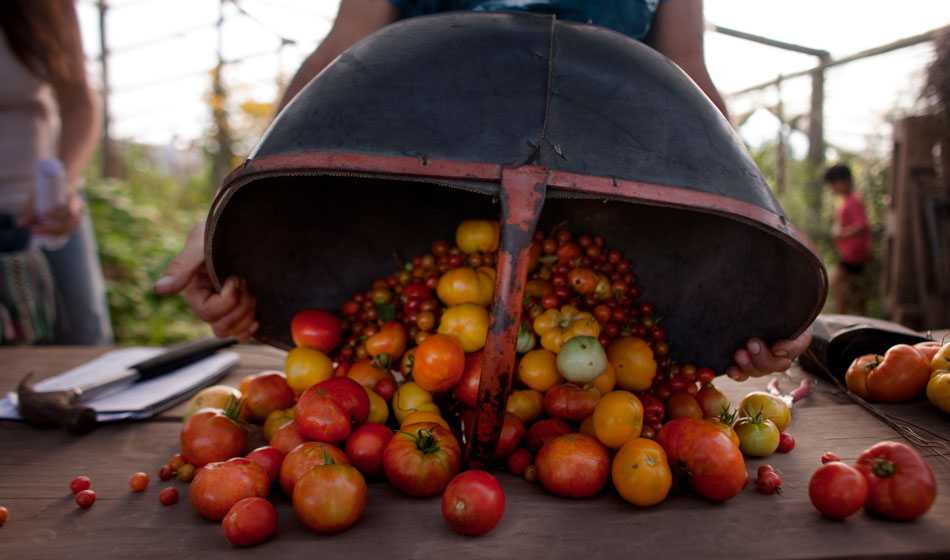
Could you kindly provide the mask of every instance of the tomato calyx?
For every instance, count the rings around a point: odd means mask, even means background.
[[[325,447],[322,447],[324,463],[322,464],[325,466],[338,464],[334,461],[334,459],[329,456],[327,449],[327,447],[323,446]]]
[[[871,468],[875,475],[880,478],[888,478],[894,475],[895,471],[895,467],[893,462],[883,458],[879,457],[874,459],[871,465]]]
[[[373,364],[382,369],[388,371],[392,363],[391,357],[386,353],[380,353],[373,358]],[[410,356],[410,365],[412,359]]]
[[[718,418],[724,424],[731,427],[735,424],[738,418],[738,408],[736,411],[730,412],[727,405],[724,405],[722,410]],[[761,415],[761,409],[759,414]]]
[[[437,440],[433,434],[435,427],[433,426],[427,429],[420,428],[416,434],[400,430],[400,432],[410,437],[421,452],[426,455],[432,454],[438,452],[441,448]]]

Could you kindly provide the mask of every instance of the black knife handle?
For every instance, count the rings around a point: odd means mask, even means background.
[[[237,340],[232,337],[222,339],[215,337],[208,337],[197,340],[186,342],[171,348],[161,354],[132,366],[139,374],[139,380],[150,379],[183,367],[212,354],[219,350],[235,344]]]

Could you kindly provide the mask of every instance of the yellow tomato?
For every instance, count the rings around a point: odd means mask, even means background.
[[[477,270],[465,267],[459,267],[445,272],[439,279],[436,290],[439,299],[447,306],[452,306],[467,303],[473,303],[487,308],[492,301],[494,282],[493,269],[482,267]]]
[[[657,370],[657,364],[654,358],[653,351],[645,341],[639,338],[628,336],[622,336],[612,341],[607,350],[608,361],[614,368],[617,387],[632,392],[639,392],[650,388]]]
[[[229,398],[236,400],[242,399],[242,394],[240,390],[234,387],[223,385],[215,385],[201,390],[197,393],[189,400],[183,415],[183,420],[187,421],[196,411],[202,408],[215,408],[224,409],[225,405]]]
[[[544,349],[535,349],[525,354],[521,359],[518,365],[518,375],[521,382],[531,388],[543,392],[564,381],[556,366],[556,355],[551,351]]]
[[[613,367],[608,360],[605,370],[589,384],[597,389],[601,395],[605,395],[613,390],[616,384],[616,375]]]
[[[950,341],[941,347],[934,356],[931,362],[931,368],[932,374],[936,374],[936,372],[944,370],[950,370]]]
[[[456,244],[462,252],[468,254],[476,252],[494,252],[499,248],[500,228],[498,221],[488,220],[471,219],[462,221],[459,225],[456,231]]]
[[[590,336],[596,338],[600,335],[600,323],[589,313],[580,311],[574,306],[563,306],[559,309],[548,309],[535,319],[532,326],[536,334],[540,336],[541,346],[551,352],[558,353],[564,343],[572,338],[580,336]]]
[[[584,419],[581,423],[578,429],[578,433],[586,435],[593,438],[596,438],[596,432],[594,428],[593,414]]]
[[[926,394],[929,401],[934,405],[945,412],[950,413],[950,369],[944,369],[935,371],[928,382],[926,389]]]
[[[387,401],[373,390],[364,386],[364,389],[369,397],[370,405],[370,413],[366,421],[369,423],[374,423],[385,424],[389,416],[389,410]]]
[[[642,429],[643,413],[643,407],[641,401],[632,393],[620,390],[607,393],[597,403],[592,414],[594,431],[598,440],[609,448],[618,449],[631,440],[639,437]]]
[[[540,391],[533,389],[526,390],[517,390],[512,392],[508,398],[506,410],[517,416],[526,424],[533,422],[541,417],[543,410],[543,395]]]
[[[452,335],[458,339],[464,351],[468,353],[482,349],[486,342],[490,319],[488,311],[483,307],[469,302],[447,308],[443,313],[437,331],[440,334]]]
[[[331,378],[333,373],[333,362],[326,354],[319,350],[303,347],[296,347],[287,354],[285,368],[288,384],[298,396],[315,384]]]
[[[278,409],[271,412],[265,419],[262,429],[265,441],[270,441],[277,430],[286,424],[294,420],[295,407],[290,407],[285,409]]]
[[[784,432],[790,422],[790,410],[784,401],[775,396],[763,391],[757,391],[749,394],[740,401],[739,410],[739,416],[752,418],[761,412],[763,418],[771,420],[780,432]]]
[[[427,411],[439,413],[439,407],[434,404],[432,394],[418,386],[415,382],[410,381],[404,383],[398,387],[393,396],[392,401],[392,409],[397,422],[402,423],[406,416],[415,411]]]
[[[451,430],[451,429],[447,421],[438,413],[430,411],[417,410],[407,415],[400,423],[400,427],[401,427],[411,424],[423,422],[430,423],[435,423],[440,425],[447,429]]]
[[[646,438],[636,438],[623,445],[612,460],[611,478],[615,487],[622,498],[636,506],[647,507],[661,503],[667,496],[672,484],[672,474],[665,451],[660,444]]]

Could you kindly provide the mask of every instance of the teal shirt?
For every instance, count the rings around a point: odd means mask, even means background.
[[[458,10],[485,11],[525,11],[555,14],[559,19],[582,22],[588,22],[615,30],[642,41],[648,32],[658,5],[662,0],[388,0],[400,8],[404,18]]]

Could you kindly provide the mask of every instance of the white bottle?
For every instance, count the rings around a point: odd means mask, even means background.
[[[65,168],[59,159],[53,158],[38,161],[35,168],[35,183],[34,210],[38,216],[65,206],[68,201]],[[48,250],[58,250],[68,241],[69,235],[56,236],[44,235],[34,235],[30,244],[35,248],[40,248]]]

